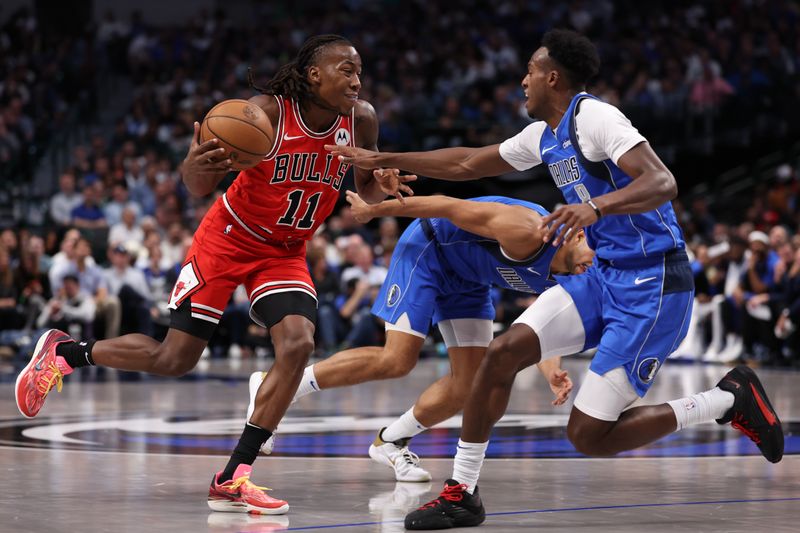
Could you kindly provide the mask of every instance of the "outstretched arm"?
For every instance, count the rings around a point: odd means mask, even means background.
[[[393,153],[389,152],[376,152],[359,148],[331,145],[325,147],[342,161],[363,169],[372,169],[382,167],[396,168],[406,171],[439,179],[457,181],[469,180],[511,172],[515,169],[501,157],[498,144],[478,148],[457,147],[423,152]]]
[[[377,170],[377,165],[369,166],[354,165],[354,178],[357,191],[366,202],[371,203],[381,202],[388,195],[394,196],[403,202],[403,193],[411,196],[413,192],[405,183],[415,180],[417,176],[400,176],[398,172],[388,173]],[[379,125],[376,113],[372,105],[360,99],[355,106],[355,133],[359,148],[334,145],[338,149],[356,149],[378,153],[377,145],[379,129]],[[352,162],[343,160],[344,163],[352,164]]]
[[[624,214],[638,214],[652,210],[677,197],[677,186],[674,176],[655,153],[647,142],[641,142],[621,156],[618,161],[618,167],[634,180],[623,188],[592,199],[602,216]],[[591,205],[584,203],[563,206],[543,219],[543,223],[549,225],[544,240],[552,239],[563,224],[563,235],[567,235],[566,240],[570,240],[580,228],[594,224],[600,217]],[[556,238],[553,243],[557,245],[560,239]]]
[[[388,200],[372,205],[365,203],[355,192],[347,191],[347,200],[351,205],[353,214],[357,220],[363,223],[380,216],[399,216],[417,218],[446,218],[461,229],[499,242],[504,251],[513,259],[526,259],[542,246],[540,227],[541,215],[526,207],[493,202],[482,202],[463,200],[445,196],[427,196],[407,198],[403,204],[396,200]]]

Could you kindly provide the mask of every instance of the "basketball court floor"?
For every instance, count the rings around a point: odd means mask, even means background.
[[[450,473],[460,419],[453,419],[415,438],[411,445],[435,478],[430,484],[395,483],[392,471],[369,460],[366,451],[377,430],[407,409],[420,391],[448,369],[446,361],[426,359],[408,378],[312,394],[293,406],[279,429],[275,455],[255,461],[253,482],[270,487],[292,506],[287,515],[275,517],[210,512],[205,500],[212,474],[223,467],[242,429],[247,401],[247,378],[257,362],[201,362],[201,368],[182,380],[147,378],[137,380],[112,372],[95,377],[96,369],[69,375],[60,394],[53,391],[41,415],[26,421],[15,409],[12,373],[0,385],[0,469],[5,487],[0,492],[0,531],[62,532],[255,532],[321,530],[364,532],[400,532],[404,514],[436,496]],[[548,531],[639,532],[682,531],[769,532],[800,531],[800,373],[784,370],[758,370],[782,419],[786,436],[786,457],[775,466],[762,459],[754,445],[732,429],[711,424],[698,426],[616,459],[590,459],[579,456],[566,439],[565,430],[569,406],[552,408],[549,388],[535,369],[519,377],[507,415],[495,430],[479,485],[488,516],[477,532]],[[713,386],[726,371],[725,367],[667,363],[645,401],[656,404]],[[588,362],[575,359],[565,365],[578,387]]]

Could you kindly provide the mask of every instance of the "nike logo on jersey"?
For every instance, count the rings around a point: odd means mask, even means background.
[[[305,136],[303,135],[295,136],[291,136],[286,133],[283,138],[285,141],[289,141],[302,138]]]
[[[542,153],[542,155],[551,150],[556,148],[557,146],[558,145],[553,145],[555,146],[548,147],[542,150],[541,155]]]
[[[641,279],[638,277],[634,280],[635,285],[639,285],[646,282],[656,279],[655,275],[654,277],[645,278]]]

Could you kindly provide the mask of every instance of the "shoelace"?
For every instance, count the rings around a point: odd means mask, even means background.
[[[249,480],[249,476],[241,476],[233,481],[231,485],[231,489],[239,489],[243,484],[246,489],[257,489],[265,491],[273,490],[269,488],[256,485]]]
[[[49,377],[42,379],[37,382],[38,388],[44,399],[51,390],[55,384],[58,392],[61,392],[63,384],[63,374],[55,362],[51,362],[48,367],[47,370],[51,372]]]
[[[438,498],[427,503],[418,509],[422,510],[433,507],[439,504],[441,499],[444,499],[453,502],[458,502],[462,500],[468,488],[467,484],[459,484],[457,485],[446,485]]]
[[[749,422],[747,421],[741,413],[736,415],[731,423],[732,427],[742,432],[756,444],[760,444],[761,440],[759,436],[756,431],[748,427]]]
[[[404,448],[401,452],[401,454],[406,463],[413,466],[418,466],[420,461],[418,455],[413,452],[411,452],[408,448]]]

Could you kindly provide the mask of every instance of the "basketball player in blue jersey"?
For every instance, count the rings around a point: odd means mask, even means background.
[[[754,372],[746,367],[735,367],[711,390],[655,406],[627,407],[646,393],[662,363],[685,336],[691,312],[693,285],[682,234],[669,201],[678,194],[674,177],[622,112],[584,92],[587,81],[597,74],[600,65],[596,49],[588,39],[568,30],[551,30],[543,37],[542,46],[533,53],[523,83],[529,116],[541,119],[501,144],[478,148],[451,148],[424,153],[393,154],[327,147],[347,162],[372,167],[395,167],[417,174],[452,180],[474,179],[545,164],[568,204],[545,218],[545,240],[569,242],[579,228],[585,228],[587,240],[597,253],[593,267],[584,275],[567,278],[539,298],[506,333],[491,342],[465,406],[463,425],[452,474],[439,498],[406,516],[407,529],[433,529],[479,525],[486,516],[476,486],[492,427],[504,414],[515,375],[520,369],[554,356],[596,346],[598,350],[576,398],[566,431],[577,450],[590,456],[608,456],[645,445],[691,424],[716,420],[721,424],[730,423],[755,442],[767,460],[778,463],[784,451],[781,424]]]
[[[541,222],[548,212],[538,204],[497,196],[490,196],[463,200],[442,196],[404,198],[402,205],[398,200],[369,205],[351,190],[346,195],[356,219],[362,223],[381,216],[417,217],[402,234],[393,253],[388,273],[372,309],[373,314],[385,321],[386,341],[384,347],[364,347],[343,351],[306,368],[295,399],[319,390],[405,376],[414,368],[431,325],[437,325],[447,346],[452,372],[437,381],[421,394],[415,405],[389,426],[381,429],[368,453],[376,461],[392,468],[398,481],[424,482],[431,479],[430,474],[419,466],[419,457],[407,448],[412,437],[460,412],[486,350],[493,337],[494,308],[490,293],[492,285],[520,292],[539,294],[554,286],[556,274],[581,274],[589,268],[594,256],[581,231],[570,242],[559,245],[544,243]],[[556,396],[554,406],[565,402],[573,384],[560,368],[557,357],[538,366]],[[259,372],[251,375],[251,406],[264,374]]]

